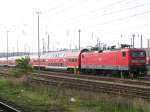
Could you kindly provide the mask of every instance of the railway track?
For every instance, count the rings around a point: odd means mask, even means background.
[[[41,77],[47,77],[47,75],[51,74],[49,75],[64,76],[78,78],[94,80],[101,81],[115,82],[127,84],[138,85],[146,86],[150,86],[150,81],[149,82],[148,78],[150,79],[150,77],[146,77],[144,79],[144,77],[137,80],[138,79],[126,79],[116,78],[108,77],[96,76],[82,75],[84,74],[80,75],[75,75],[68,72],[56,72],[44,71],[40,71],[41,75]],[[35,73],[32,73],[36,75],[37,75],[36,71]]]
[[[22,112],[14,108],[13,107],[6,104],[2,102],[0,102],[0,112]]]
[[[49,76],[40,77],[42,76],[37,76],[29,77],[29,82],[32,83],[37,83],[37,84],[41,83],[43,84],[56,86],[68,88],[72,88],[85,90],[98,92],[111,94],[127,96],[136,97],[142,98],[150,100],[150,87],[146,86],[141,86],[119,83],[115,82],[101,81],[86,79],[76,78],[64,76],[60,76],[48,75]]]
[[[0,67],[0,75],[8,75],[10,70],[14,69],[12,68],[8,67],[10,68],[6,67]]]
[[[140,77],[140,80],[149,81],[150,81],[150,76],[143,76],[145,77]]]
[[[64,71],[59,72],[53,71],[42,71],[41,69],[40,74],[41,72],[41,77],[47,77],[47,75],[51,74],[49,75],[63,76],[72,77],[85,79],[89,79],[101,81],[115,82],[127,84],[138,85],[146,86],[150,86],[150,76],[141,77],[138,79],[124,79],[118,78],[108,77],[98,76],[86,75],[88,74],[75,75],[75,74]],[[2,75],[7,77],[9,73],[9,70],[11,70],[11,68],[5,68],[1,70],[0,73]],[[38,74],[37,72],[39,71],[34,71],[33,75],[34,74],[36,75]]]
[[[96,91],[101,92],[115,94],[123,95],[128,96],[133,96],[148,99],[150,99],[150,82],[148,81],[134,80],[124,79],[106,78],[102,77],[88,76],[89,77],[83,76],[73,76],[65,73],[51,72],[52,73],[48,72],[50,73],[40,73],[42,74],[35,77],[37,78],[34,78],[30,79],[34,82],[42,83],[46,84],[55,85],[61,85],[65,87],[71,87],[80,89]]]
[[[53,71],[42,71],[41,69],[40,74],[41,74],[40,77],[44,77],[46,78],[50,73],[50,75],[61,76],[73,77],[76,78],[87,79],[99,81],[115,82],[127,84],[136,85],[146,86],[150,86],[150,77],[148,76],[139,78],[138,80],[136,79],[127,79],[115,78],[111,77],[95,76],[83,74],[85,75],[82,74],[80,75],[75,75],[75,74],[64,71],[59,72]],[[8,71],[12,69],[9,68],[6,68],[0,71],[1,76],[2,75],[6,75],[6,76],[8,75]],[[34,71],[34,72],[33,74],[37,76],[38,74],[37,72],[39,71]]]

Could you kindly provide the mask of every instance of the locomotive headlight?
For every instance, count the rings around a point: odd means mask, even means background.
[[[133,60],[130,62],[135,63],[139,62],[137,61],[139,60]]]
[[[133,60],[130,62],[135,63],[145,63],[147,61],[143,60]]]

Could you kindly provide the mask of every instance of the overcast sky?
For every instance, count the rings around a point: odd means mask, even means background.
[[[54,49],[69,48],[71,43],[73,49],[78,45],[78,30],[81,30],[81,47],[89,46],[93,46],[96,44],[97,38],[103,43],[110,45],[121,43],[126,43],[130,44],[130,39],[134,33],[136,34],[135,41],[135,46],[138,47],[140,46],[140,38],[138,38],[138,34],[143,35],[143,46],[147,48],[147,39],[150,38],[150,0],[0,0],[0,52],[6,51],[6,39],[7,35],[6,31],[9,31],[8,35],[9,39],[9,51],[17,51],[16,44],[18,40],[19,46],[19,51],[24,51],[24,47],[26,43],[26,49],[29,50],[30,45],[30,51],[37,51],[37,16],[36,11],[41,11],[40,18],[40,28],[41,50],[42,48],[42,39],[44,39],[47,45],[47,34],[51,35],[50,36],[50,49]],[[120,37],[122,33],[122,38]]]

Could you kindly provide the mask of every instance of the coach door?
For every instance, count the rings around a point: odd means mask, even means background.
[[[79,70],[81,70],[81,66],[82,58],[82,53],[90,51],[87,49],[82,49],[80,53],[78,58],[78,62]]]

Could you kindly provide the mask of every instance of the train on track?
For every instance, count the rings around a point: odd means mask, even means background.
[[[105,51],[99,50],[94,50],[84,49],[76,51],[60,51],[45,53],[47,54],[40,56],[40,62],[37,56],[30,55],[30,64],[32,64],[32,66],[36,68],[40,66],[40,68],[45,69],[55,69],[72,71],[76,69],[77,70],[81,72],[89,72],[101,74],[108,74],[124,76],[126,77],[131,76],[141,76],[146,75],[147,70],[146,67],[146,54],[145,50],[138,48],[120,48],[122,49],[106,50]],[[16,64],[15,60],[20,57],[9,57],[7,62],[6,58],[0,58],[0,65],[3,66],[15,66]]]

